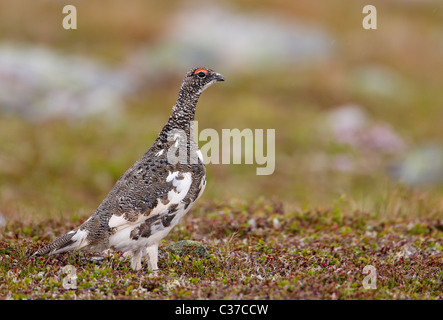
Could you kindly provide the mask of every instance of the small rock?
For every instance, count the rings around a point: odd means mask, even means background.
[[[93,256],[95,257],[91,257],[90,260],[91,262],[98,263],[102,263],[104,259],[104,257],[98,256]]]
[[[273,225],[274,228],[278,229],[280,227],[280,223],[278,219],[278,218],[275,217],[272,221]]]
[[[1,212],[0,213],[0,228],[5,226],[6,224],[6,220],[4,216],[3,216]]]
[[[6,220],[0,211],[0,241],[3,237],[4,229],[6,225]]]
[[[0,42],[0,113],[17,114],[27,119],[38,121],[55,118],[65,118],[70,120],[81,119],[91,115],[107,115],[111,117],[119,114],[125,99],[138,86],[136,82],[125,70],[108,66],[93,59],[60,53],[47,47],[30,45],[22,45],[6,42]]]
[[[200,243],[196,241],[188,240],[183,240],[178,242],[177,242],[170,245],[166,247],[166,251],[167,250],[177,255],[181,256],[188,255],[200,257],[207,257],[210,255],[209,254],[205,247]]]
[[[436,144],[430,144],[418,147],[408,152],[403,159],[394,164],[389,168],[389,172],[393,177],[410,186],[417,187],[431,185],[443,185],[443,147]]]
[[[402,101],[406,101],[413,89],[407,79],[392,69],[384,67],[380,65],[364,65],[366,66],[359,67],[353,70],[350,74],[350,85],[353,91],[357,92],[357,93],[372,97],[393,99]]]
[[[247,221],[247,222],[251,227],[253,230],[254,230],[257,226],[255,219],[252,218]]]

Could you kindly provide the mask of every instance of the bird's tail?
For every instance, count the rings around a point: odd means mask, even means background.
[[[35,256],[50,255],[64,252],[74,250],[80,249],[88,244],[86,238],[88,234],[86,230],[75,229],[66,234],[56,239],[56,240],[40,249],[33,254]]]

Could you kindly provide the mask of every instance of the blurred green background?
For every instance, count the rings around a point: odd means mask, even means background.
[[[364,1],[327,0],[319,1],[250,0],[246,1],[110,1],[0,0],[0,213],[6,217],[37,216],[87,216],[97,207],[119,177],[149,148],[169,116],[184,74],[193,66],[207,66],[223,74],[227,80],[202,94],[197,110],[199,129],[272,129],[276,130],[276,172],[267,176],[256,176],[256,165],[208,164],[208,185],[200,201],[280,201],[290,210],[322,207],[344,201],[357,210],[396,213],[420,214],[424,212],[443,215],[443,3],[439,0],[415,1],[397,0],[371,1],[377,9],[377,30],[365,30],[362,26]],[[77,30],[64,30],[62,8],[68,4],[77,7]]]

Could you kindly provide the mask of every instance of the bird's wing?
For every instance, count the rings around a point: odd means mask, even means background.
[[[141,159],[136,163],[123,175],[120,183],[124,183],[124,187],[118,189],[125,192],[117,192],[111,195],[117,203],[116,207],[108,222],[110,229],[119,230],[142,223],[150,217],[168,213],[171,208],[175,209],[180,202],[185,198],[188,193],[192,183],[192,173],[188,172],[178,171],[172,166],[165,165],[166,155],[152,156],[145,159]]]

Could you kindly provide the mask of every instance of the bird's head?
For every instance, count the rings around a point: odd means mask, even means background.
[[[218,81],[223,81],[226,79],[222,75],[208,68],[197,67],[193,69],[186,74],[183,84],[183,88],[184,87],[194,92],[200,94],[206,89],[213,84]]]

